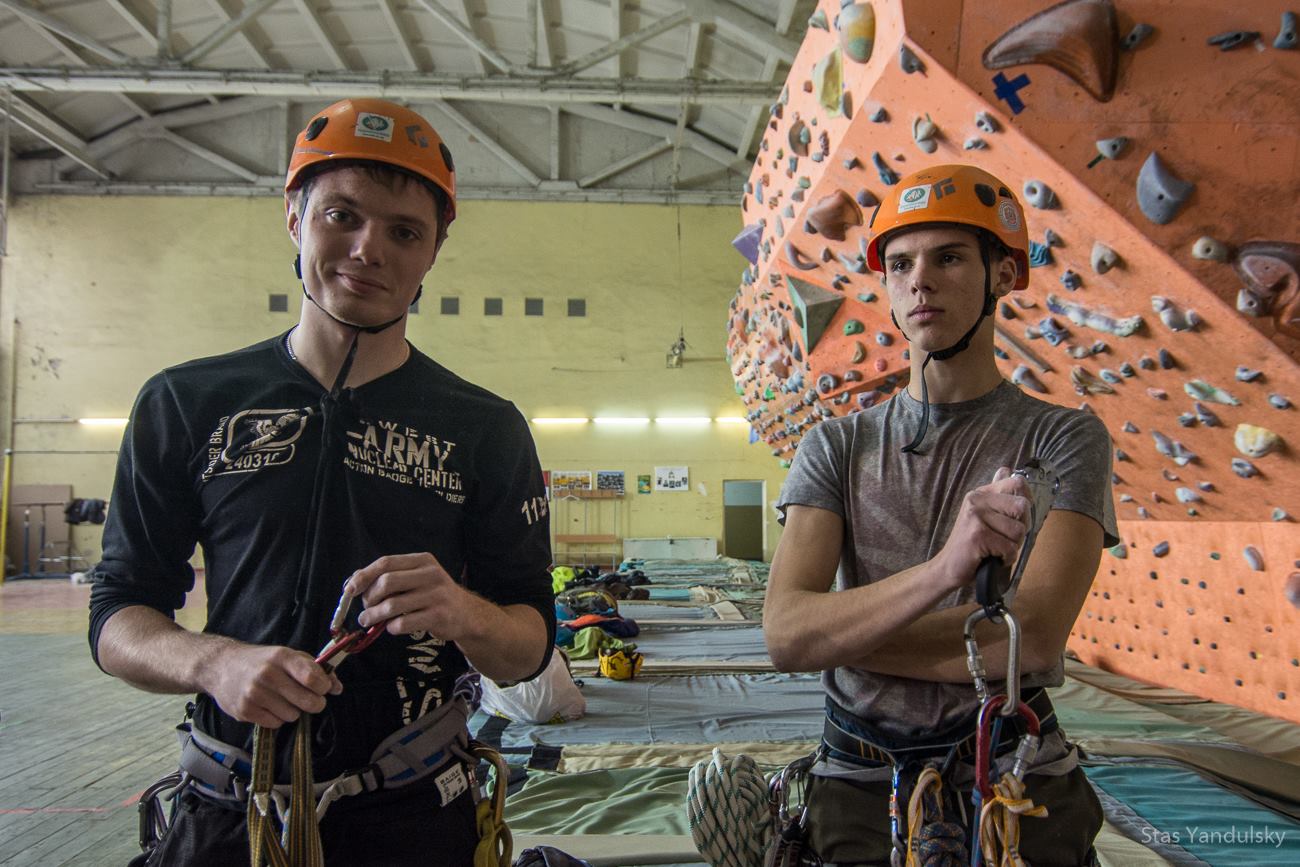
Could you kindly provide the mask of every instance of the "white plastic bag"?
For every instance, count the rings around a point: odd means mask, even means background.
[[[533,680],[507,687],[501,687],[485,677],[482,682],[482,710],[500,716],[516,722],[535,724],[562,723],[582,717],[586,710],[586,701],[572,678],[565,655],[557,648],[545,670]]]

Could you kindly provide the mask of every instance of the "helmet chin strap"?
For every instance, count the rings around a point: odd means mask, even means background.
[[[334,315],[314,298],[308,291],[304,282],[302,288],[304,296],[331,320],[343,326],[354,329],[354,336],[346,356],[329,392],[329,397],[337,397],[341,390],[353,365],[358,348],[359,338],[362,333],[377,334],[403,320],[407,316],[405,312],[393,319],[375,326],[365,326],[344,320]],[[301,256],[297,255],[294,260],[294,269],[298,279],[302,281]],[[416,299],[418,299],[422,291],[422,285],[417,292]]]
[[[991,273],[989,243],[986,235],[981,230],[978,234],[981,259],[985,270],[983,306],[979,315],[974,323],[956,343],[944,349],[928,352],[923,362],[920,375],[922,391],[921,399],[922,407],[922,418],[917,432],[910,443],[902,447],[901,451],[908,454],[917,453],[928,431],[929,408],[927,384],[925,378],[925,369],[932,360],[946,361],[966,350],[984,319],[993,313],[996,306],[996,299],[991,290]],[[898,330],[911,342],[906,333],[899,325],[891,308],[891,319]]]

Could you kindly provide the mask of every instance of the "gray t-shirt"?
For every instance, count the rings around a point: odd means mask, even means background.
[[[833,511],[845,518],[846,530],[835,589],[842,590],[878,581],[936,556],[950,535],[966,492],[991,481],[998,467],[1017,468],[1038,457],[1056,470],[1061,483],[1052,508],[1078,512],[1093,518],[1104,528],[1106,547],[1118,542],[1111,487],[1111,440],[1097,416],[1032,398],[1007,381],[977,400],[930,406],[929,428],[920,455],[900,452],[918,430],[922,405],[903,390],[887,401],[858,413],[821,422],[803,437],[777,503],[783,524],[788,505],[805,505]],[[955,724],[978,707],[973,683],[940,683],[886,675],[844,666],[823,672],[824,689],[839,704],[889,734],[902,737],[922,736]],[[1059,661],[1051,671],[1022,676],[1022,687],[1057,686],[1063,682],[1063,664]],[[942,599],[935,610],[974,601],[973,582]]]

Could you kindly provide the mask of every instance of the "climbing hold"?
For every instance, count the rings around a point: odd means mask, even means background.
[[[854,319],[850,319],[845,324],[843,328],[843,333],[846,335],[862,334],[865,328],[862,322]]]
[[[1109,553],[1114,557],[1118,559],[1127,559],[1127,549],[1123,543],[1121,543],[1113,546],[1108,549]]]
[[[1054,193],[1047,185],[1040,181],[1031,179],[1026,181],[1023,186],[1024,197],[1029,204],[1038,209],[1050,209],[1056,206],[1056,198]]]
[[[1186,503],[1200,502],[1204,499],[1192,489],[1185,487],[1178,487],[1176,490],[1176,496],[1179,502]]]
[[[1184,412],[1177,417],[1177,420],[1181,427],[1190,427],[1196,424],[1197,420],[1195,414],[1188,412]]]
[[[1143,318],[1138,315],[1118,319],[1093,311],[1082,305],[1064,301],[1053,293],[1047,296],[1047,308],[1054,313],[1064,315],[1076,324],[1121,337],[1127,337],[1139,331],[1143,325]],[[1066,282],[1062,276],[1062,282]]]
[[[1139,428],[1130,421],[1126,421],[1122,427],[1123,432],[1128,433],[1139,433]]]
[[[1257,468],[1247,460],[1239,458],[1233,458],[1231,461],[1231,468],[1234,473],[1240,477],[1245,478],[1249,478],[1259,474]]]
[[[803,120],[796,117],[789,128],[787,134],[787,141],[791,151],[800,156],[806,156],[809,152],[809,144],[811,140],[811,134]]]
[[[847,227],[863,225],[863,216],[861,210],[851,197],[844,190],[838,190],[818,200],[806,213],[806,218],[817,233],[830,240],[841,241],[845,239]]]
[[[1145,507],[1139,506],[1137,509],[1137,513],[1138,517],[1144,519],[1148,519],[1150,516],[1148,511]]]
[[[999,306],[999,314],[1005,319],[1015,319],[1019,315],[1015,312],[1015,308],[1003,301]]]
[[[887,185],[893,185],[897,183],[899,179],[899,175],[886,164],[883,158],[878,151],[872,153],[872,162],[878,172],[881,182]]]
[[[877,300],[877,295],[873,292],[859,294],[857,297],[859,301],[866,303],[872,303]]]
[[[888,114],[884,107],[882,106],[876,108],[868,118],[872,123],[885,123],[888,119]]]
[[[1300,572],[1292,572],[1287,579],[1284,588],[1284,594],[1287,600],[1296,608],[1300,608]]]
[[[1170,222],[1195,188],[1195,184],[1184,181],[1173,174],[1153,150],[1139,172],[1137,184],[1137,195],[1140,208],[1146,217],[1156,224],[1164,225]]]
[[[851,258],[840,252],[838,259],[845,268],[854,273],[866,273],[868,270],[866,263],[865,258]],[[847,278],[844,278],[844,282],[847,282]]]
[[[1139,358],[1138,365],[1141,368],[1145,370],[1152,370],[1156,369],[1156,362],[1148,355],[1144,355]]]
[[[1117,69],[1117,25],[1114,5],[1108,0],[1065,0],[1017,24],[987,47],[981,57],[985,68],[993,70],[1026,64],[1040,64],[1052,67],[1078,83],[1096,99],[1105,103],[1113,96]]]
[[[1052,263],[1052,254],[1049,246],[1030,239],[1029,244],[1029,263],[1031,268],[1044,266]]]
[[[1168,299],[1162,296],[1152,296],[1151,300],[1153,309],[1158,313],[1162,322],[1173,331],[1178,332],[1195,330],[1202,320],[1195,311],[1189,309],[1185,313],[1181,311]]]
[[[1273,521],[1278,522],[1289,520],[1290,517],[1286,510],[1276,506],[1272,511],[1271,516]]]
[[[1176,363],[1169,351],[1163,348],[1159,350],[1158,355],[1160,367],[1164,369],[1172,369],[1176,367]]]
[[[1269,402],[1274,408],[1282,410],[1289,409],[1292,405],[1290,400],[1283,395],[1275,393],[1271,393],[1268,397]]]
[[[1068,331],[1051,317],[1046,317],[1036,325],[1026,329],[1026,336],[1031,339],[1041,337],[1053,346],[1060,345],[1069,335]]]
[[[1120,495],[1119,500],[1122,503],[1127,503],[1134,502],[1135,498],[1131,495],[1126,493]]]
[[[851,154],[850,156],[842,160],[842,164],[845,169],[851,170],[860,166],[860,162],[856,156]]]
[[[763,228],[762,223],[755,223],[746,226],[732,241],[733,246],[753,265],[757,264]]]
[[[1112,249],[1098,240],[1093,246],[1090,259],[1093,270],[1099,274],[1104,274],[1119,264],[1118,254]]]
[[[875,338],[877,343],[882,346],[888,346],[892,344],[893,340],[891,335],[883,331],[877,333]]]
[[[1166,481],[1179,481],[1179,476],[1171,470],[1165,468],[1161,470],[1161,474]]]
[[[840,97],[843,85],[841,53],[838,47],[831,51],[814,65],[813,72],[814,93],[818,103],[833,117],[840,115]]]
[[[829,31],[828,21],[824,10],[818,9],[808,20],[808,26]]]
[[[824,373],[817,379],[817,390],[821,395],[826,395],[837,387],[839,383],[838,379],[834,374],[828,373]]]
[[[1185,466],[1197,459],[1197,455],[1185,447],[1181,442],[1170,439],[1158,431],[1152,431],[1157,452],[1170,458],[1179,466]]]
[[[1217,45],[1221,51],[1228,51],[1260,38],[1261,34],[1259,31],[1227,31],[1208,38],[1206,44]]]
[[[1155,557],[1161,558],[1167,555],[1170,550],[1170,544],[1166,541],[1161,541],[1155,545],[1152,552]]]
[[[1023,388],[1026,388],[1039,393],[1047,393],[1048,389],[1035,375],[1029,367],[1023,364],[1016,367],[1010,378],[1013,383]]]
[[[971,137],[966,139],[962,147],[966,150],[987,149],[987,144],[982,138],[976,137]]]
[[[1125,151],[1129,142],[1129,138],[1122,136],[1096,140],[1095,145],[1100,158],[1115,160]]]
[[[844,373],[844,377],[843,378],[845,382],[854,382],[861,381],[863,377],[862,373],[857,370],[850,369]]]
[[[913,120],[912,133],[914,141],[923,152],[931,154],[937,150],[937,142],[935,138],[938,131],[937,125],[933,122],[928,112],[924,118],[918,116]]]
[[[1077,393],[1081,395],[1098,394],[1112,394],[1116,393],[1108,384],[1094,375],[1085,368],[1079,365],[1071,367],[1070,378],[1071,382]]]
[[[1126,361],[1121,363],[1119,370],[1124,377],[1129,378],[1136,376],[1136,370],[1130,362]]]
[[[1202,236],[1192,246],[1192,256],[1197,259],[1224,262],[1228,260],[1230,252],[1226,244],[1210,236]]]
[[[1059,279],[1062,284],[1067,290],[1074,291],[1082,286],[1082,278],[1075,272],[1071,269],[1066,269]]]
[[[1058,234],[1051,228],[1044,229],[1044,243],[1049,247],[1065,247],[1064,242]]]
[[[1247,563],[1253,571],[1264,571],[1264,564],[1262,556],[1254,546],[1248,545],[1243,549],[1243,556]]]
[[[787,275],[788,292],[793,306],[793,313],[796,324],[801,328],[803,335],[803,344],[807,352],[811,353],[818,343],[843,302],[842,296],[823,288]]]
[[[794,245],[792,241],[785,241],[785,251],[787,260],[797,269],[803,271],[816,270],[819,266],[817,262],[806,259],[803,255]]]
[[[1213,411],[1206,407],[1201,402],[1197,401],[1194,403],[1195,417],[1199,422],[1208,427],[1218,427],[1221,423],[1218,417]]]
[[[1235,406],[1240,405],[1239,401],[1229,393],[1202,380],[1196,379],[1185,384],[1184,389],[1187,394],[1195,399],[1209,401],[1222,404]]]
[[[839,32],[840,45],[845,55],[855,62],[866,63],[872,55],[876,30],[875,13],[870,3],[851,3],[842,8],[837,18],[836,25]]]
[[[1234,261],[1234,268],[1244,283],[1237,300],[1237,310],[1252,316],[1272,315],[1278,331],[1294,338],[1300,338],[1300,244],[1274,241],[1248,242],[1240,246]]]
[[[1115,461],[1120,462],[1125,462],[1130,460],[1126,452],[1123,449],[1115,448]]]
[[[869,190],[861,189],[856,195],[855,199],[858,204],[864,208],[873,207],[879,204],[879,201]]]
[[[1275,433],[1263,427],[1243,423],[1238,425],[1234,437],[1234,444],[1239,451],[1248,457],[1257,459],[1265,456],[1276,450],[1281,443],[1280,437]]]
[[[853,354],[852,354],[850,363],[855,364],[861,363],[867,357],[867,350],[863,343],[859,341],[855,341]]]
[[[1238,365],[1235,370],[1235,377],[1238,381],[1247,382],[1252,382],[1259,378],[1263,375],[1262,371],[1249,368],[1244,365]]]
[[[901,68],[905,73],[910,74],[918,72],[924,72],[925,67],[922,62],[907,44],[901,44],[899,52],[899,64]]]
[[[1121,45],[1122,49],[1128,51],[1134,50],[1154,32],[1154,28],[1148,24],[1139,22],[1133,28],[1124,38]]]
[[[1099,377],[1107,383],[1116,384],[1122,381],[1122,377],[1117,372],[1107,368],[1103,368],[1099,370]]]
[[[1280,31],[1273,42],[1273,47],[1280,49],[1294,49],[1297,44],[1297,21],[1295,13],[1290,11],[1284,11],[1282,14]]]
[[[999,131],[999,124],[991,114],[986,111],[978,111],[975,116],[975,125],[982,131],[989,134],[995,133]]]
[[[885,359],[881,358],[877,358],[874,362],[874,367],[877,372],[883,373],[887,369],[888,365]]]

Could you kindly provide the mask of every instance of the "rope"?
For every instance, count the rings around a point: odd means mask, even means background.
[[[1019,816],[1043,817],[1048,814],[1046,805],[1035,805],[1025,795],[1024,782],[1007,772],[1000,782],[993,785],[993,798],[984,804],[980,813],[979,834],[979,844],[988,867],[1026,867],[1026,863],[1019,852]]]
[[[918,776],[908,805],[908,833],[906,867],[963,867],[968,861],[963,828],[958,823],[945,822],[941,800],[943,783],[938,771],[932,767],[925,767]]]
[[[311,754],[311,716],[303,713],[296,725],[293,748],[290,807],[287,815],[282,812],[285,842],[277,836],[274,817],[276,801],[274,797],[275,730],[255,726],[254,733],[253,770],[247,809],[251,867],[262,867],[264,858],[273,867],[321,867],[323,863],[322,845],[315,812]]]
[[[713,748],[711,759],[698,762],[690,770],[688,786],[688,817],[694,843],[701,856],[713,867],[761,867],[772,832],[772,821],[769,813],[767,785],[753,758],[742,754],[728,760],[719,749]]]

